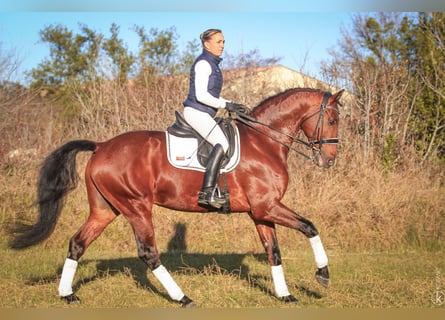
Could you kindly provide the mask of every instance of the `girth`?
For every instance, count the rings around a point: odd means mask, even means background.
[[[206,140],[196,131],[190,126],[184,118],[181,113],[175,110],[175,115],[176,121],[172,125],[167,128],[168,133],[175,136],[185,138],[196,138],[198,142],[197,158],[200,164],[205,167],[208,161],[209,155],[213,148],[213,146]],[[235,136],[236,132],[231,118],[226,118],[216,117],[215,120],[222,130],[226,137],[229,143],[229,148],[222,163],[222,169],[226,166],[232,156],[234,152],[235,142]]]

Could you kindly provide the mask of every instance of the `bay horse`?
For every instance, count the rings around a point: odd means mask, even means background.
[[[11,244],[11,248],[22,249],[36,244],[51,236],[61,212],[66,194],[77,186],[76,155],[82,151],[92,153],[85,170],[85,181],[90,211],[87,220],[71,238],[58,289],[60,297],[70,303],[81,303],[71,287],[78,263],[88,247],[118,215],[122,214],[130,223],[136,239],[138,255],[161,283],[171,298],[185,307],[195,306],[195,302],[184,294],[166,268],[162,265],[156,243],[152,217],[152,209],[154,204],[170,209],[187,212],[208,212],[208,208],[200,207],[197,202],[203,176],[202,172],[174,168],[167,160],[165,131],[132,131],[116,136],[105,142],[96,142],[88,140],[75,140],[66,143],[47,156],[40,170],[37,189],[39,216],[37,222],[16,235]],[[332,94],[315,89],[293,88],[266,99],[253,108],[250,115],[238,116],[236,123],[240,134],[241,158],[237,167],[226,175],[226,184],[230,193],[230,212],[247,212],[254,223],[270,264],[275,293],[278,298],[289,303],[298,303],[297,299],[289,293],[285,279],[275,228],[276,224],[297,230],[307,237],[313,250],[316,267],[315,277],[320,284],[327,287],[329,281],[328,260],[318,232],[313,223],[290,209],[281,202],[288,185],[287,159],[293,142],[303,142],[308,148],[308,157],[317,165],[328,169],[336,163],[340,98],[344,90]],[[304,132],[308,142],[295,138],[300,130]]]

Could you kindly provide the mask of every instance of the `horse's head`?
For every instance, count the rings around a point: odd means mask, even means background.
[[[334,165],[336,161],[338,139],[339,111],[340,99],[344,91],[343,89],[333,95],[316,89],[302,88],[293,88],[266,99],[253,109],[249,116],[244,116],[239,120],[270,138],[270,141],[275,142],[295,151],[301,155],[313,160],[316,165],[328,168]],[[312,155],[308,155],[294,148],[286,141],[302,143],[311,149]],[[302,129],[308,140],[307,142],[294,136]],[[259,124],[268,130],[260,129],[252,123]]]
[[[336,161],[338,138],[339,112],[339,100],[344,91],[343,89],[335,94],[325,93],[322,100],[321,105],[309,109],[306,116],[303,119],[300,125],[301,128],[308,139],[308,145],[312,150],[314,163],[323,167],[328,168],[334,165]]]

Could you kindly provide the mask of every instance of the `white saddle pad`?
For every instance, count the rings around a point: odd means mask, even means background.
[[[168,160],[171,165],[177,168],[204,172],[205,168],[198,162],[197,156],[198,140],[194,138],[187,138],[179,137],[169,134],[166,130],[166,140]],[[236,133],[234,152],[230,160],[224,168],[221,168],[221,173],[229,172],[235,169],[239,162],[240,154],[240,145],[238,128],[235,127]]]

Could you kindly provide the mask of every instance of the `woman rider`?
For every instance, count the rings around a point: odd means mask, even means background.
[[[217,181],[222,161],[229,147],[228,141],[221,129],[214,119],[217,109],[224,108],[233,112],[237,112],[246,113],[248,109],[239,104],[233,103],[221,97],[220,94],[223,83],[223,79],[219,64],[222,60],[221,56],[223,52],[225,41],[221,30],[217,29],[208,29],[200,35],[203,48],[203,52],[195,61],[191,68],[190,75],[190,83],[188,96],[184,102],[184,117],[189,124],[206,140],[213,146],[208,161],[201,190],[199,193],[198,202],[201,205],[209,205],[219,209],[226,201],[224,197],[219,196],[216,192]]]

